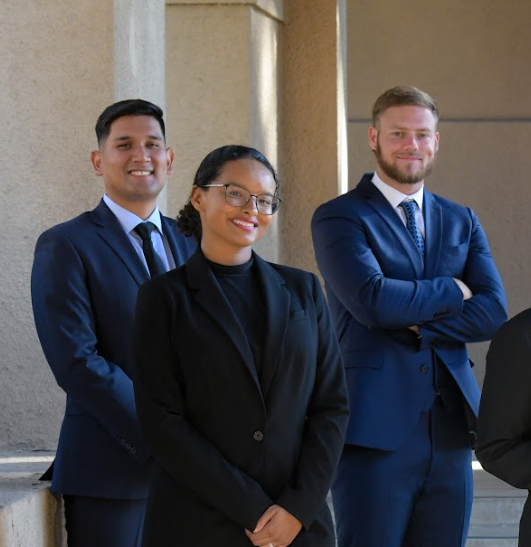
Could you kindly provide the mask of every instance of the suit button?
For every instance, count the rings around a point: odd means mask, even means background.
[[[428,373],[429,369],[428,365],[424,364],[420,366],[420,371],[424,374]]]
[[[262,432],[260,431],[255,431],[253,435],[254,440],[260,442],[263,440],[264,436]]]
[[[126,444],[126,440],[122,438],[120,441],[120,442],[124,447]]]
[[[137,451],[133,446],[130,451],[131,453],[131,454],[135,455]]]
[[[127,450],[130,450],[131,449],[131,445],[128,443],[127,442],[125,446]]]

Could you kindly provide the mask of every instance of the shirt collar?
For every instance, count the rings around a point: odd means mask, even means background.
[[[104,194],[103,199],[105,203],[117,218],[126,233],[131,233],[138,224],[144,222],[152,222],[161,234],[163,233],[162,228],[161,215],[157,204],[152,214],[145,220],[142,219],[135,214],[116,203],[106,194]]]
[[[387,184],[380,178],[376,172],[375,172],[372,179],[372,183],[376,186],[388,201],[393,208],[397,208],[402,201],[415,200],[421,212],[422,211],[423,201],[423,195],[424,185],[416,192],[410,195],[404,194]]]

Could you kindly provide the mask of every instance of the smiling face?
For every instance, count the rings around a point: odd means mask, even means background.
[[[191,203],[200,214],[202,231],[201,247],[205,255],[209,260],[222,264],[240,264],[249,260],[251,256],[251,245],[259,239],[266,231],[272,220],[272,216],[258,212],[255,198],[251,197],[247,204],[242,207],[238,207],[228,204],[225,197],[225,187],[212,187],[205,189],[195,186],[192,190]],[[219,175],[211,184],[227,184],[232,183],[244,188],[254,195],[268,194],[275,195],[276,184],[272,174],[267,167],[258,161],[246,158],[230,161],[224,164]]]
[[[432,170],[438,148],[439,135],[436,129],[436,120],[432,112],[428,109],[420,106],[406,105],[388,108],[380,116],[376,127],[369,127],[369,145],[375,153],[378,163],[377,172],[381,179],[394,188],[406,194],[411,194],[420,189],[424,180]]]
[[[172,172],[173,154],[172,149],[166,149],[160,125],[156,119],[150,116],[137,115],[119,117],[112,123],[110,133],[100,144],[100,150],[92,152],[92,161],[96,174],[103,177],[106,191],[110,198],[123,207],[133,212],[142,218],[147,218],[155,208],[157,197],[166,183],[167,175]]]

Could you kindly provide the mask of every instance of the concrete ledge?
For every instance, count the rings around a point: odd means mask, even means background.
[[[66,547],[66,533],[64,529],[64,522],[62,502],[60,496],[52,495],[49,489],[50,482],[41,482],[37,479],[45,470],[53,459],[53,453],[0,453],[0,547]]]

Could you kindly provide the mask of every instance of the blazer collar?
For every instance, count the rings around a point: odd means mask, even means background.
[[[98,234],[113,250],[117,256],[125,265],[137,283],[141,285],[149,280],[149,275],[141,260],[138,256],[134,248],[116,217],[102,200],[98,206],[91,213],[91,220],[99,227]]]
[[[425,271],[424,259],[421,255],[413,239],[405,226],[388,201],[372,182],[372,172],[364,175],[356,189],[360,195],[366,199],[369,206],[373,208],[378,215],[387,223],[394,233],[410,260],[415,271],[417,278],[423,279]],[[426,202],[426,195],[429,193],[424,189],[424,199]],[[424,203],[424,211],[426,208],[427,203]]]
[[[290,295],[284,286],[284,280],[269,264],[253,252],[254,259],[260,284],[263,290],[265,309],[256,312],[266,314],[265,341],[263,364],[260,379],[258,377],[252,353],[244,331],[219,285],[202,252],[199,247],[186,264],[187,279],[190,288],[197,291],[196,299],[199,304],[228,336],[240,354],[246,369],[252,376],[257,387],[265,398],[269,388],[281,356],[281,350],[289,316]]]
[[[429,279],[436,277],[436,273],[438,268],[441,247],[443,239],[442,230],[443,232],[443,224],[442,209],[432,194],[426,190],[424,192],[424,216],[426,233],[425,242],[425,277]]]

